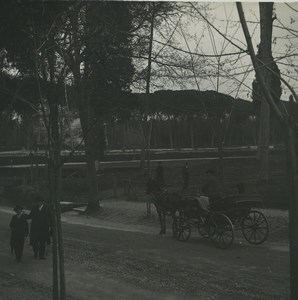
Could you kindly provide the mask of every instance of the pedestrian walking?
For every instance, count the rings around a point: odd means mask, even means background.
[[[11,254],[15,253],[16,260],[19,262],[21,261],[23,255],[24,243],[25,239],[28,235],[29,233],[29,229],[27,219],[24,213],[23,212],[23,208],[19,205],[18,205],[13,209],[16,213],[11,219],[10,225],[11,233],[10,245],[11,247]]]
[[[34,254],[34,258],[45,259],[45,252],[46,244],[50,244],[51,222],[51,217],[50,213],[49,208],[45,205],[44,200],[40,195],[37,201],[37,205],[33,207],[30,213],[26,218],[31,219],[30,232],[30,245],[32,246]]]
[[[183,191],[184,191],[188,188],[189,182],[189,166],[187,161],[184,166],[182,171],[183,183]]]
[[[161,162],[159,160],[158,165],[156,169],[156,180],[160,187],[164,187],[165,185],[164,174],[164,170]]]

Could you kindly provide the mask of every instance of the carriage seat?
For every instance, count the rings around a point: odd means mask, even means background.
[[[207,196],[202,195],[192,196],[191,198],[194,204],[192,209],[198,210],[204,213],[204,212],[207,213],[211,210],[220,208],[221,206],[222,208],[222,198],[210,198]]]
[[[209,211],[210,204],[209,199],[209,197],[205,196],[198,196],[194,197],[196,200],[198,204],[199,209],[200,209],[207,212]]]
[[[193,218],[197,218],[198,216],[209,212],[208,196],[203,198],[207,198],[207,202],[206,199],[199,199],[202,197],[198,196],[186,196],[180,204],[180,208],[187,217]]]

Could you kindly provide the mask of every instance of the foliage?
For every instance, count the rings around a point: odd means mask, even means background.
[[[112,110],[122,91],[129,91],[132,76],[134,69],[131,63],[131,52],[129,35],[126,33],[130,31],[131,23],[131,19],[126,3],[105,2],[93,4],[86,8],[86,19],[85,60],[85,72],[89,70],[86,80],[91,80],[93,106],[100,115],[105,115],[107,111]],[[92,35],[92,39],[86,38]]]

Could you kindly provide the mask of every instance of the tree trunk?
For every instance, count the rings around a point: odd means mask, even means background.
[[[170,147],[172,150],[174,146],[173,143],[173,137],[172,126],[171,122],[172,123],[170,118],[168,119],[169,129],[169,135],[170,143]]]
[[[64,258],[63,239],[62,235],[61,214],[60,208],[61,192],[61,170],[60,143],[59,126],[58,109],[58,105],[56,102],[55,91],[51,90],[49,99],[50,113],[50,118],[49,122],[50,126],[50,150],[49,148],[51,164],[50,162],[51,172],[51,189],[52,187],[51,195],[55,214],[54,219],[56,222],[55,230],[52,235],[55,236],[56,243],[58,249],[53,250],[58,252],[58,258],[57,262],[59,266],[60,295],[60,300],[64,300],[66,295],[64,264]]]
[[[145,167],[146,149],[146,148],[145,130],[142,125],[145,122],[141,121],[140,120],[139,125],[141,134],[140,151],[140,169],[144,169]]]
[[[145,167],[146,149],[145,151],[146,146],[145,148],[145,144],[143,141],[141,144],[140,161],[140,169],[144,169]]]
[[[288,177],[289,187],[289,194],[291,197],[289,200],[289,229],[290,251],[290,280],[291,300],[298,299],[298,188],[297,165],[297,159],[296,154],[295,143],[296,139],[294,129],[287,125],[285,134],[286,138],[287,162]]]
[[[71,18],[73,30],[74,59],[73,58],[74,63],[70,65],[74,79],[74,87],[76,92],[75,99],[76,105],[79,112],[83,137],[84,139],[87,168],[87,178],[89,195],[87,211],[99,210],[98,185],[95,167],[95,158],[94,154],[95,152],[93,140],[98,133],[95,129],[96,121],[96,116],[94,114],[94,109],[91,105],[90,93],[89,92],[88,87],[84,86],[84,82],[81,73],[81,65],[80,61],[81,57],[80,52],[80,43],[78,35],[79,21],[78,10],[75,10]]]
[[[54,43],[54,37],[52,32],[48,35],[46,57],[42,62],[42,67],[45,68],[46,60],[47,59],[50,80],[48,84],[49,85],[47,97],[49,108],[49,122],[46,122],[46,116],[42,101],[41,102],[45,123],[47,127],[48,138],[49,166],[49,184],[53,215],[52,217],[53,255],[53,299],[65,300],[66,290],[65,284],[64,261],[63,243],[61,221],[60,203],[61,193],[61,178],[60,174],[61,170],[60,145],[59,122],[58,98],[56,93],[55,68],[56,58],[54,50],[52,46]],[[39,83],[39,73],[36,59],[36,78]],[[46,82],[47,80],[46,76],[42,79]],[[42,100],[42,96],[40,93],[40,97]],[[60,290],[60,298],[58,295]]]
[[[59,202],[57,205],[57,188],[56,184],[54,167],[53,163],[51,163],[50,178],[51,198],[53,209],[53,215],[52,219],[53,223],[52,226],[53,248],[53,293],[54,291],[53,298],[54,300],[57,299],[57,294],[58,296],[60,289],[61,291],[60,272],[61,271],[60,264],[59,250],[60,244],[59,246],[58,227],[58,212],[57,208],[59,204]],[[53,159],[53,154],[50,150],[51,160]]]
[[[290,192],[289,211],[289,232],[290,254],[290,294],[291,300],[296,300],[298,297],[298,221],[298,190],[297,167],[297,158],[295,150],[295,136],[293,124],[281,111],[277,106],[274,101],[271,94],[271,90],[266,86],[260,66],[260,65],[256,58],[248,29],[242,8],[242,4],[238,1],[237,6],[238,12],[245,37],[247,42],[248,48],[259,83],[266,98],[277,118],[285,126],[286,134],[287,167],[287,172]],[[296,102],[298,102],[298,98],[294,90],[287,84],[292,93],[295,98]],[[269,2],[268,6],[272,6]]]
[[[260,162],[260,173],[259,175],[261,180],[263,180],[268,181],[269,163],[269,146],[270,124],[270,108],[268,103],[267,103],[265,98],[262,98],[261,108],[260,115],[260,123],[258,137],[258,145],[257,158]]]
[[[220,117],[220,114],[218,114],[217,113],[213,131],[215,130],[215,135],[218,152],[219,171],[220,187],[220,192],[222,196],[224,193],[224,164],[223,159],[224,161],[223,148],[223,128]]]
[[[48,164],[49,171],[48,173],[48,177],[50,194],[52,213],[51,215],[52,219],[52,225],[51,223],[52,231],[52,256],[53,278],[53,300],[58,299],[59,297],[59,281],[58,260],[58,247],[57,226],[57,214],[56,205],[54,201],[53,202],[54,196],[54,190],[53,179],[51,163],[51,159],[49,159]],[[51,149],[49,144],[49,150],[51,156]]]
[[[96,159],[94,154],[95,150],[94,140],[97,133],[95,129],[96,127],[95,121],[92,123],[89,121],[94,119],[86,116],[85,108],[81,108],[79,111],[80,117],[83,136],[84,140],[86,160],[87,174],[86,178],[88,189],[88,202],[87,211],[96,211],[100,208],[98,190],[98,183],[95,165],[95,161]],[[89,101],[86,98],[85,101]]]
[[[86,178],[88,189],[88,202],[87,211],[97,211],[100,207],[99,203],[98,190],[98,184],[95,165],[95,161],[96,159],[94,154],[96,150],[94,149],[96,145],[94,141],[99,133],[96,129],[99,121],[97,120],[93,110],[90,104],[90,98],[85,93],[84,87],[81,81],[81,77],[78,68],[74,72],[76,95],[76,102],[79,113],[81,125],[85,148],[86,164],[87,170],[87,174]]]
[[[266,99],[262,93],[261,101],[260,118],[258,141],[258,148],[257,157],[260,161],[260,172],[259,176],[262,181],[268,181],[269,165],[269,148],[270,126],[270,108],[268,103]],[[259,3],[260,11],[260,22],[261,30],[260,28],[261,39],[259,47],[259,57],[262,62],[267,66],[271,66],[273,62],[271,45],[272,41],[272,24],[273,20],[272,16],[273,8],[273,3]],[[265,84],[271,91],[271,73],[263,66],[262,71],[265,80]]]
[[[150,29],[150,37],[149,41],[148,58],[147,74],[146,83],[146,94],[145,121],[145,128],[146,126],[145,135],[146,133],[145,140],[146,146],[148,150],[147,157],[148,179],[151,175],[151,154],[151,143],[152,121],[152,115],[150,118],[150,124],[148,124],[148,118],[147,120],[149,108],[150,87],[151,77],[151,72],[152,54],[153,38],[154,30],[155,8],[155,4],[156,3],[152,2],[152,11]]]
[[[194,120],[193,116],[189,116],[189,120],[190,136],[190,147],[193,148],[194,148],[194,126],[193,122],[194,124]]]

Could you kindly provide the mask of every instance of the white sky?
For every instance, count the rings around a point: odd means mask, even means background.
[[[273,39],[272,51],[274,59],[286,55],[287,50],[292,56],[290,58],[279,60],[278,65],[283,76],[295,89],[298,94],[298,2],[288,2],[288,5],[284,3],[275,3],[274,7],[277,19],[274,22]],[[232,45],[219,34],[201,18],[200,20],[192,21],[187,24],[187,44],[184,37],[177,32],[172,39],[178,41],[180,49],[188,50],[188,46],[192,52],[203,54],[225,53],[236,52],[240,51],[236,47]],[[251,99],[251,88],[253,79],[255,75],[252,66],[249,55],[241,55],[239,60],[237,60],[231,64],[231,59],[235,59],[235,56],[228,56],[224,58],[223,65],[220,67],[222,75],[226,74],[233,75],[234,79],[228,79],[220,76],[219,81],[219,92],[230,94],[234,97],[237,96],[249,100]],[[246,44],[241,26],[239,26],[239,19],[235,2],[209,2],[208,19],[218,30],[243,49],[246,49]],[[259,34],[259,3],[245,2],[243,5],[246,20],[253,23],[248,23],[256,53],[260,39]],[[199,79],[199,90],[217,90],[216,78],[202,79],[199,78],[202,70],[197,70],[196,74]],[[217,65],[217,60],[213,57],[203,69],[215,72]],[[196,84],[194,79],[189,79],[185,88],[197,88]],[[179,89],[183,88],[170,83],[164,85],[164,89]],[[283,92],[282,99],[287,100],[290,94],[287,88],[283,87]],[[165,43],[166,39],[155,33],[155,39]],[[248,70],[252,71],[246,76],[242,73]],[[202,2],[193,2],[194,5],[205,4]],[[182,18],[180,23],[185,23],[187,19]],[[239,89],[239,80],[244,82]],[[155,44],[155,47],[161,48],[161,46]],[[198,47],[197,43],[200,38],[200,43]],[[199,11],[205,15],[205,11]],[[212,36],[214,41],[212,47]],[[293,66],[286,66],[290,63]],[[224,51],[221,50],[224,45]],[[284,28],[289,28],[290,31]]]

